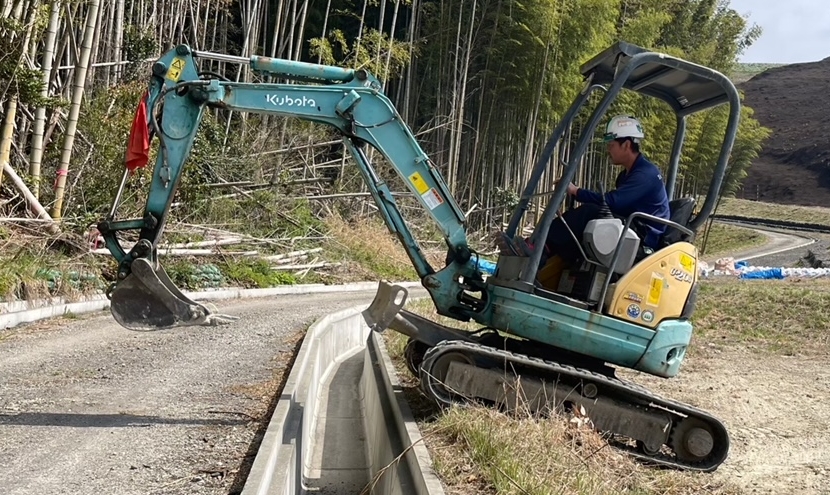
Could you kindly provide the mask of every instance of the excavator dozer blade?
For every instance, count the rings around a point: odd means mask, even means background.
[[[210,322],[210,310],[204,306],[189,299],[174,284],[161,266],[154,268],[148,260],[140,258],[132,261],[130,274],[116,286],[111,295],[111,312],[118,323],[127,329],[141,331],[151,331],[181,326],[202,325]]]
[[[381,332],[390,327],[405,304],[408,296],[408,291],[403,287],[396,285],[392,285],[384,281],[380,281],[379,286],[374,299],[370,305],[362,314],[368,326],[374,331]]]

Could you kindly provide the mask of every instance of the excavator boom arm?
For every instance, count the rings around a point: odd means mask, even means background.
[[[131,275],[133,261],[142,258],[157,266],[156,249],[205,109],[210,108],[293,117],[335,127],[344,137],[344,144],[354,159],[387,227],[399,238],[424,285],[431,291],[440,313],[459,315],[456,302],[462,289],[455,281],[460,276],[473,280],[482,278],[467,243],[464,215],[451,196],[444,181],[392,104],[382,91],[380,83],[365,71],[258,57],[251,57],[250,66],[273,76],[300,80],[317,84],[279,83],[244,83],[200,78],[193,52],[186,46],[180,46],[166,54],[154,64],[148,97],[148,124],[160,143],[143,219],[118,221],[111,217],[99,226],[113,255],[120,263],[118,277],[124,279]],[[388,162],[442,231],[448,246],[448,270],[437,272],[428,262],[405,222],[388,186],[375,171],[364,150],[364,143],[374,147]],[[139,240],[129,253],[125,253],[115,236],[117,231],[140,228]],[[162,288],[155,284],[146,289],[146,297]]]

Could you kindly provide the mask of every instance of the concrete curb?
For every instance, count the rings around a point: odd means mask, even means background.
[[[77,314],[103,310],[109,308],[109,301],[104,294],[98,294],[76,301],[68,301],[62,298],[56,298],[32,301],[18,301],[0,304],[0,330],[43,319],[62,316],[70,313]],[[198,301],[264,297],[283,295],[293,295],[336,292],[351,292],[376,290],[378,282],[362,282],[357,283],[338,285],[307,284],[258,289],[229,288],[194,292],[183,292],[192,299]],[[421,284],[417,282],[405,282],[397,284],[409,288],[420,288]]]
[[[374,489],[366,493],[391,494],[443,495],[444,491],[432,468],[430,457],[396,377],[393,365],[379,336],[366,326],[361,313],[367,304],[325,316],[314,323],[307,333],[259,448],[244,488],[241,495],[292,494],[307,493],[304,482],[312,453],[311,441],[318,415],[318,398],[321,385],[341,360],[363,350],[364,366],[360,387],[362,392],[370,480],[375,478]]]

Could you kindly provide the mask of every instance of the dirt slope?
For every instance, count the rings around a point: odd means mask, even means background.
[[[659,393],[694,405],[710,412],[723,421],[730,433],[731,445],[729,458],[714,474],[714,478],[732,481],[747,494],[827,494],[830,483],[830,418],[826,413],[826,403],[830,398],[830,376],[827,359],[822,357],[772,356],[734,345],[709,345],[700,349],[689,362],[681,375],[669,381],[642,375],[635,380]]]
[[[827,137],[830,127],[830,58],[816,62],[795,64],[768,69],[738,86],[745,94],[745,104],[753,109],[759,122],[773,131],[756,161],[750,168],[742,191],[738,193],[738,197],[769,202],[818,206],[830,206],[830,141]]]

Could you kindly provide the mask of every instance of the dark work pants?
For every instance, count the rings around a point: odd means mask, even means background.
[[[563,214],[562,218],[556,217],[551,225],[547,236],[546,245],[549,251],[548,256],[558,255],[569,263],[575,263],[581,256],[581,252],[573,237],[574,236],[582,242],[583,234],[588,222],[598,217],[600,212],[600,206],[586,203],[574,209],[570,209]],[[574,235],[569,232],[562,220],[564,218]]]

